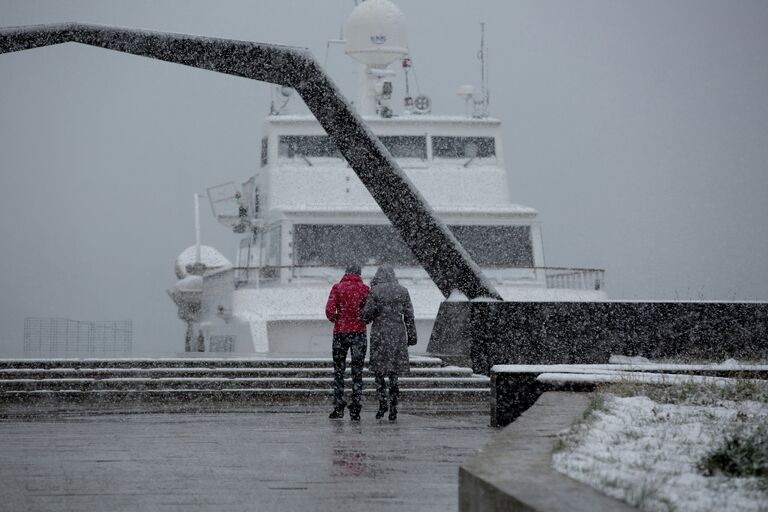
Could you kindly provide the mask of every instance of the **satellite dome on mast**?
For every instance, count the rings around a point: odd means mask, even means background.
[[[388,0],[366,0],[354,8],[347,21],[345,29],[346,41],[345,53],[356,60],[370,67],[385,67],[408,54],[407,34],[404,14],[398,7]]]
[[[204,245],[200,246],[200,262],[197,261],[197,247],[193,245],[184,250],[176,259],[174,267],[175,273],[178,279],[182,280],[188,277],[196,264],[202,264],[205,269],[215,270],[232,267],[230,261],[214,248],[209,246]]]
[[[405,17],[398,7],[388,0],[367,0],[356,6],[350,15],[345,26],[346,40],[345,53],[364,65],[357,105],[358,112],[362,115],[379,115],[387,119],[393,115],[390,105],[393,87],[392,78],[397,73],[387,68],[391,63],[407,56],[408,50]]]

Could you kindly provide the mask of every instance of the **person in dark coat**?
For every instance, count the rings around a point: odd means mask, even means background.
[[[370,334],[370,358],[369,367],[375,376],[379,406],[376,418],[380,420],[389,409],[389,420],[396,420],[399,395],[398,378],[400,374],[409,371],[408,347],[417,344],[417,337],[412,303],[407,289],[398,283],[394,270],[390,265],[381,265],[371,283],[371,289],[363,309],[363,319],[367,322],[373,322]],[[386,376],[390,379],[388,390],[385,381]]]
[[[369,292],[369,287],[364,284],[360,275],[361,269],[358,264],[351,264],[346,269],[345,274],[339,282],[333,285],[326,306],[326,318],[334,323],[332,353],[334,368],[334,409],[328,417],[332,419],[340,419],[347,404],[344,400],[344,378],[347,352],[351,352],[352,399],[349,409],[351,420],[359,421],[363,386],[362,373],[367,346],[366,333],[366,325],[361,316],[363,307]]]

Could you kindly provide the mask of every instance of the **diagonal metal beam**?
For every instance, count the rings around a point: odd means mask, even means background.
[[[369,129],[306,49],[234,40],[75,23],[0,28],[0,54],[70,42],[79,43],[261,81],[285,85],[295,89],[349,163],[414,255],[446,297],[456,288],[470,298],[485,297],[502,299],[461,245],[436,215],[387,150]]]

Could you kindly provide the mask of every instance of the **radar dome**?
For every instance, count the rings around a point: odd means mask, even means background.
[[[367,0],[355,7],[346,23],[345,30],[346,44],[345,53],[361,63],[374,67],[385,67],[408,53],[405,17],[398,7],[388,0]]]
[[[200,248],[200,256],[201,262],[207,269],[212,270],[232,267],[230,261],[214,248],[209,246],[202,245]],[[178,279],[185,279],[189,274],[189,268],[196,263],[196,246],[193,245],[184,250],[176,259],[174,269]]]

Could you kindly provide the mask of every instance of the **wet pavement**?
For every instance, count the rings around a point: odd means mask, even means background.
[[[364,410],[360,424],[328,419],[326,409],[273,408],[231,412],[91,414],[82,411],[25,417],[13,414],[0,422],[0,510],[68,511],[141,510],[174,511],[218,510],[279,511],[341,511],[358,509],[368,511],[442,511],[458,509],[458,465],[486,444],[496,431],[488,426],[488,415],[411,414],[404,410],[395,423],[373,419],[374,410]]]

